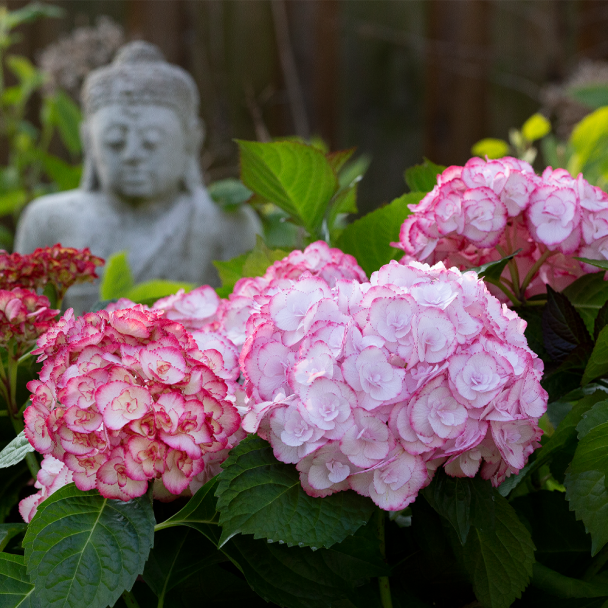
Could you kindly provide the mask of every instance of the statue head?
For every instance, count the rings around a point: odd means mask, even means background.
[[[157,46],[141,41],[126,44],[118,53],[112,64],[90,72],[82,88],[83,122],[81,132],[85,157],[81,188],[91,191],[99,189],[113,193],[122,199],[133,200],[153,199],[173,194],[180,190],[192,191],[203,184],[198,159],[202,136],[202,129],[198,116],[199,96],[194,82],[189,74],[177,66],[167,63]]]

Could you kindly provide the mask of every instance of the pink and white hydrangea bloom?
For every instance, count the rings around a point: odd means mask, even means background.
[[[449,475],[474,477],[478,472],[498,486],[507,476],[520,470],[541,436],[537,421],[546,409],[547,395],[540,385],[543,364],[528,347],[524,335],[525,323],[492,295],[475,273],[414,262],[405,265],[392,262],[373,274],[369,282],[341,279],[333,283],[305,274],[276,288],[269,298],[256,297],[240,358],[247,400],[242,428],[269,440],[279,461],[297,464],[303,489],[312,496],[324,496],[350,488],[370,498],[383,509],[400,510],[412,502],[442,463]],[[492,169],[493,174],[479,177],[484,184],[502,182],[502,190],[491,199],[497,208],[512,176],[502,165]],[[456,171],[448,183],[454,192],[467,189]]]
[[[32,404],[25,411],[25,434],[32,445],[45,456],[37,487],[42,487],[43,498],[59,484],[73,481],[80,490],[98,489],[104,497],[126,500],[145,494],[150,481],[154,481],[155,495],[166,501],[197,485],[205,475],[206,462],[214,462],[241,438],[240,416],[229,394],[229,386],[236,385],[234,370],[236,363],[236,351],[231,351],[232,360],[222,357],[222,340],[198,343],[182,324],[164,314],[160,307],[153,309],[124,302],[119,306],[74,318],[70,309],[52,330],[39,338],[37,354],[43,363],[40,379],[29,383]],[[173,300],[174,309],[191,315],[180,320],[189,322],[200,317],[195,309],[199,302],[213,300],[206,289],[191,297],[190,305],[182,307]],[[38,500],[28,496],[22,503],[22,516],[30,519]],[[43,474],[47,469],[55,474],[58,481],[47,482]],[[212,365],[225,371],[226,381],[214,372]]]
[[[494,160],[470,159],[463,167],[449,166],[437,178],[437,185],[418,204],[410,206],[412,212],[402,225],[399,243],[392,244],[405,252],[402,263],[418,260],[433,264],[442,260],[448,268],[454,266],[462,270],[483,265],[520,250],[514,259],[520,282],[532,271],[531,280],[521,289],[526,298],[545,292],[547,283],[559,292],[586,272],[597,272],[597,268],[572,259],[572,256],[608,261],[608,195],[599,188],[591,185],[580,175],[575,179],[565,170],[548,168],[538,177],[527,162],[508,157]],[[490,291],[504,302],[507,296],[492,285]],[[503,278],[513,281],[512,269],[508,267],[503,270]]]

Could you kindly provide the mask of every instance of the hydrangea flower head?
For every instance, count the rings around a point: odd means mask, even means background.
[[[97,488],[104,497],[126,500],[142,495],[153,480],[156,495],[166,500],[185,491],[189,486],[200,487],[200,478],[206,474],[206,462],[214,463],[218,454],[230,448],[240,425],[240,415],[228,398],[228,385],[212,368],[217,362],[214,350],[202,351],[183,325],[163,316],[163,311],[136,305],[128,308],[98,311],[75,318],[71,309],[38,341],[38,360],[44,362],[39,378],[28,383],[32,404],[25,410],[25,434],[38,452],[51,456],[66,466],[80,490]]]
[[[400,510],[413,501],[441,464],[451,476],[472,477],[479,474],[496,485],[522,468],[542,435],[537,422],[546,409],[547,395],[540,385],[543,364],[528,347],[524,335],[525,323],[489,292],[476,273],[415,262],[403,265],[392,262],[373,274],[369,282],[341,278],[332,283],[304,272],[297,280],[277,287],[264,299],[259,298],[247,326],[247,337],[239,357],[249,400],[242,427],[269,440],[279,461],[297,464],[303,489],[312,496],[324,496],[350,488],[368,497],[385,510]],[[493,180],[503,179],[497,166]]]
[[[526,161],[507,157],[494,160],[471,159],[462,167],[450,166],[438,177],[436,186],[416,205],[411,206],[412,213],[402,225],[399,243],[392,244],[405,251],[404,263],[416,260],[432,263],[441,261],[464,270],[498,260],[519,250],[511,265],[504,270],[503,277],[511,282],[515,296],[524,299],[546,291],[547,283],[559,292],[585,272],[596,272],[595,268],[574,260],[570,256],[608,260],[608,195],[598,188],[591,185],[580,175],[574,180],[566,170],[548,168],[538,177]],[[504,295],[491,286],[491,291],[504,299]]]

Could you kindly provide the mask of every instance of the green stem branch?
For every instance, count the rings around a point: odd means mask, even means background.
[[[555,251],[546,250],[532,267],[527,274],[520,288],[520,292],[523,296],[527,287],[538,271],[542,265],[548,258],[557,253],[557,250]]]
[[[125,590],[122,594],[122,598],[127,606],[130,608],[140,608],[138,603],[134,595],[131,591]]]
[[[582,578],[585,581],[590,581],[594,576],[600,572],[600,571],[608,561],[608,545],[605,545],[595,557],[593,558],[591,563],[585,572]]]

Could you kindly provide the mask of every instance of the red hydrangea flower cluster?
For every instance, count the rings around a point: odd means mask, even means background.
[[[330,248],[324,241],[316,241],[303,250],[292,251],[288,256],[270,266],[262,277],[244,278],[239,280],[228,300],[222,300],[217,315],[217,324],[212,328],[224,335],[240,348],[243,344],[246,336],[246,325],[251,313],[259,308],[260,303],[265,297],[290,284],[305,273],[321,278],[332,287],[338,279],[355,280],[362,283],[367,280],[365,273],[353,257],[336,248]]]
[[[39,336],[48,330],[54,322],[55,316],[61,311],[52,309],[46,296],[38,295],[26,289],[16,287],[10,290],[0,289],[0,347],[11,349],[11,356],[18,358],[24,354],[35,343]]]
[[[104,497],[126,500],[142,495],[153,479],[156,497],[168,499],[189,489],[197,489],[205,479],[205,455],[213,465],[218,454],[231,447],[230,438],[239,429],[240,417],[235,407],[226,398],[227,384],[212,371],[214,351],[202,352],[182,325],[164,317],[162,312],[137,306],[121,310],[95,312],[75,318],[71,309],[39,341],[35,353],[44,364],[38,380],[29,382],[32,404],[25,412],[26,437],[38,452],[51,455],[68,466],[77,487],[82,490],[97,488]]]
[[[9,254],[0,250],[0,289],[10,289],[16,286],[20,286],[32,290],[42,289],[47,284],[53,284],[56,290],[58,299],[61,300],[69,287],[76,283],[91,281],[97,278],[96,268],[104,264],[104,260],[91,254],[89,248],[81,249],[66,247],[57,244],[51,247],[36,249],[33,253],[25,255],[17,253]]]
[[[527,297],[544,292],[546,283],[560,291],[585,272],[595,272],[596,268],[582,264],[568,256],[608,260],[608,195],[579,176],[574,180],[566,170],[548,168],[538,177],[528,163],[509,157],[496,160],[470,159],[464,167],[450,166],[438,177],[437,185],[416,205],[411,206],[412,213],[401,227],[400,242],[392,244],[405,251],[404,263],[415,260],[433,263],[444,261],[446,265],[467,269],[500,259],[522,248],[515,260],[520,285],[512,285],[515,294]],[[506,268],[502,276],[514,283],[510,268]]]
[[[279,461],[297,464],[303,489],[312,496],[323,496],[351,488],[387,510],[401,510],[429,483],[437,467],[443,465],[448,475],[473,477],[478,473],[498,486],[507,476],[521,469],[542,435],[537,422],[546,409],[547,395],[540,385],[543,363],[528,347],[524,336],[525,322],[490,294],[476,273],[417,263],[403,265],[393,262],[373,274],[370,282],[361,284],[353,280],[337,280],[333,287],[322,278],[306,275],[267,296],[247,324],[248,334],[240,359],[250,406],[243,420],[243,428],[269,440]]]

